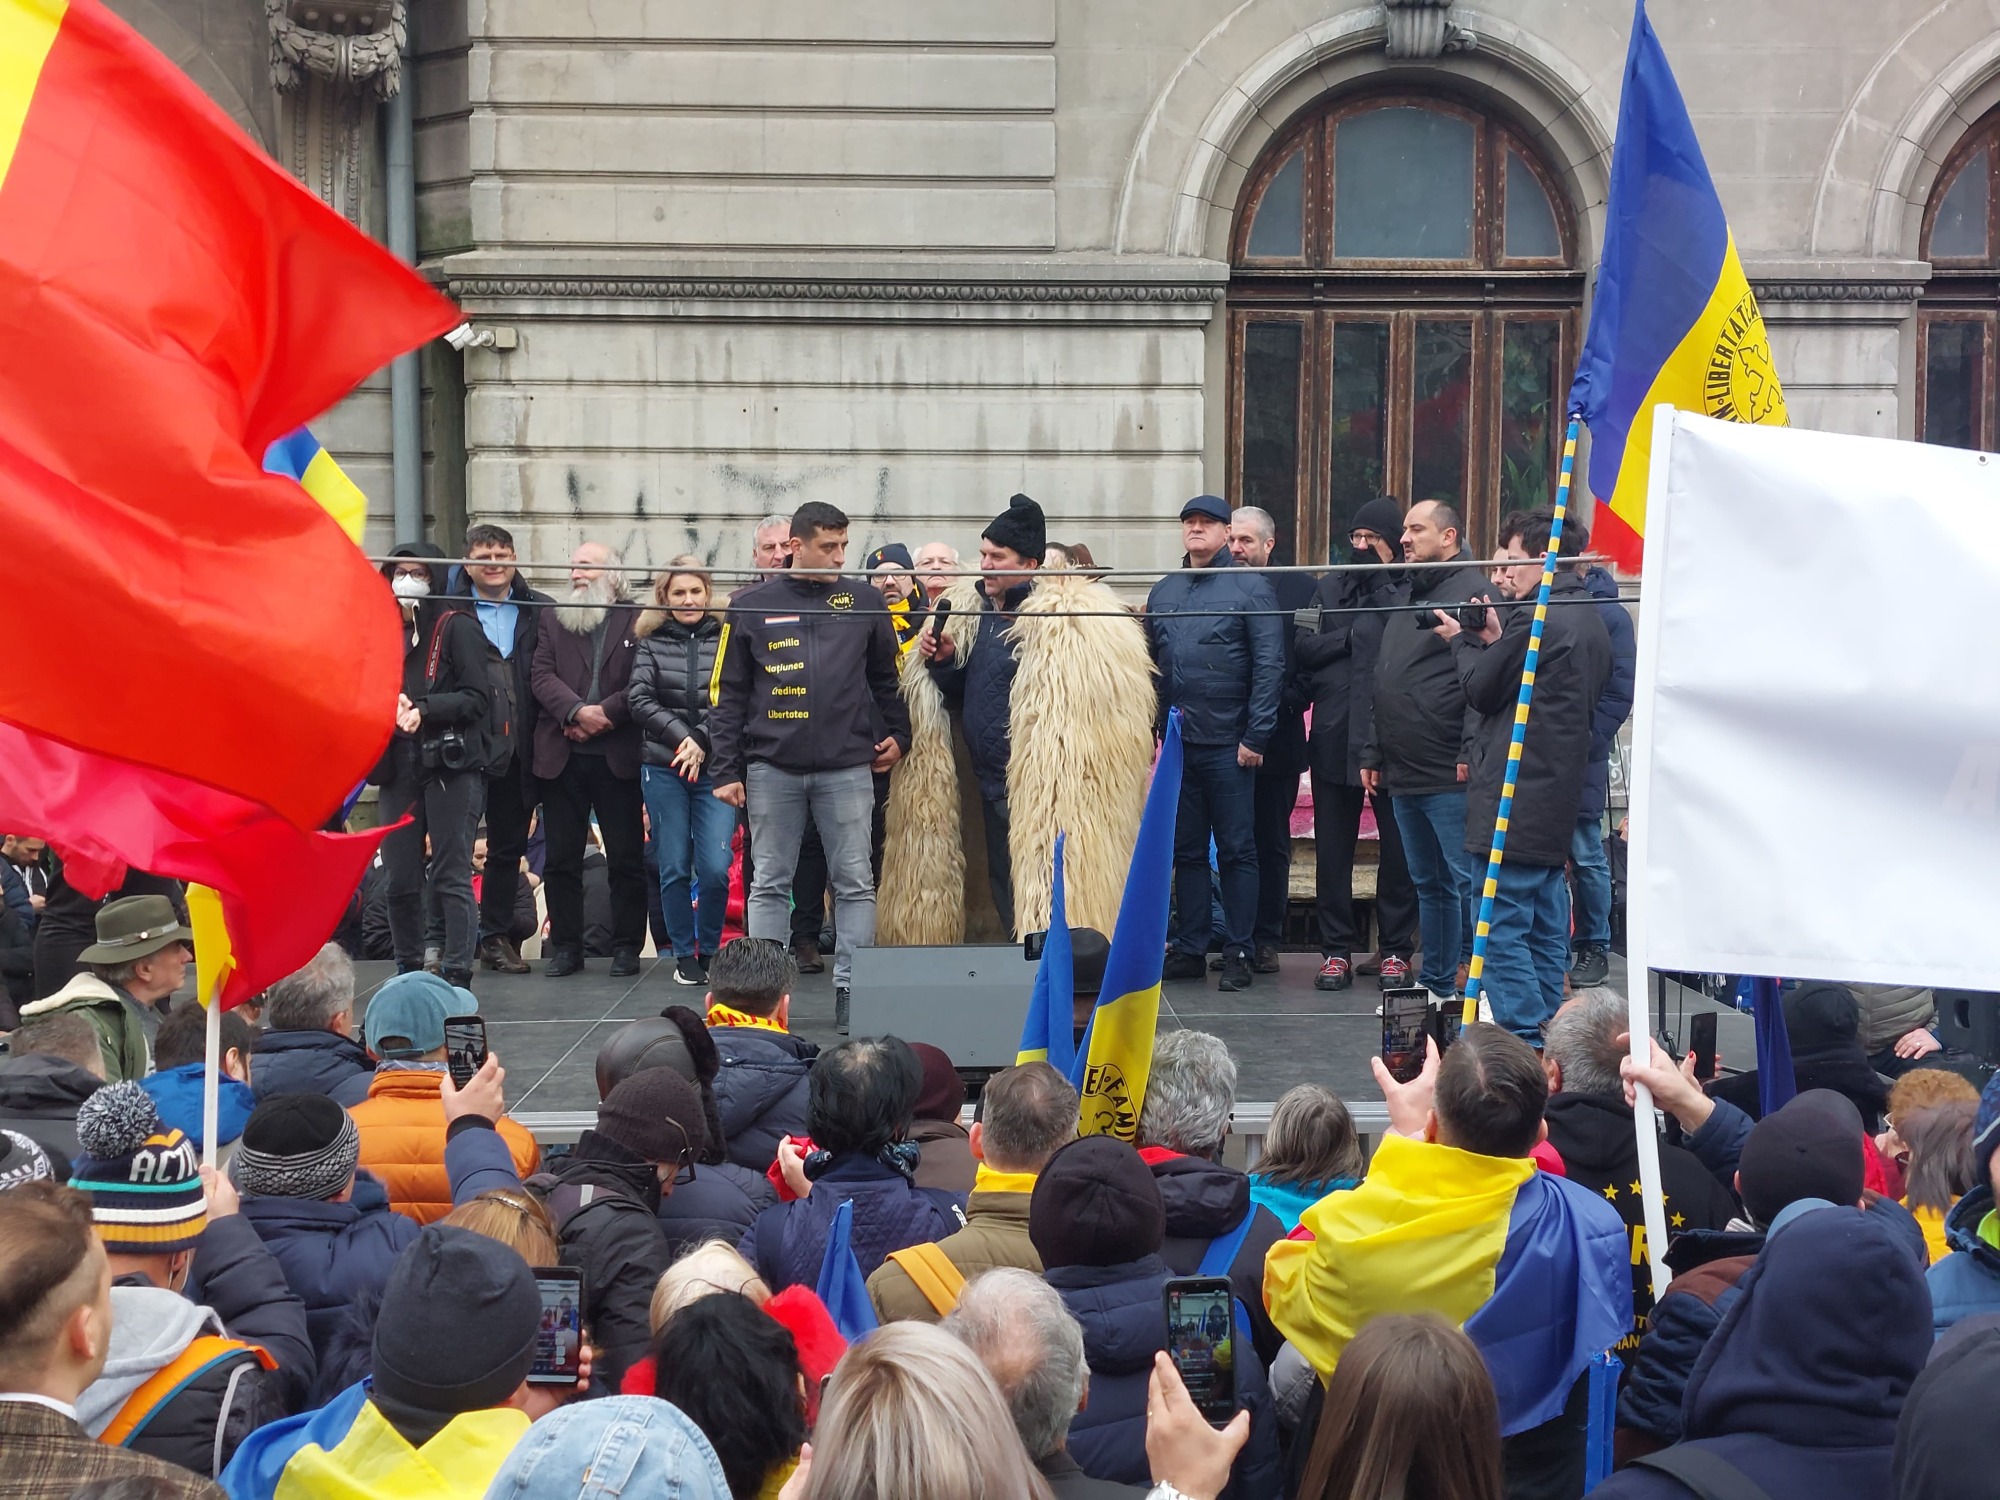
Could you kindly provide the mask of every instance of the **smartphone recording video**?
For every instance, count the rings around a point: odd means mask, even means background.
[[[582,1272],[570,1267],[552,1267],[533,1270],[541,1305],[535,1355],[527,1380],[532,1384],[575,1386],[582,1373]]]
[[[1234,1335],[1231,1286],[1227,1278],[1213,1277],[1170,1278],[1165,1284],[1164,1293],[1168,1351],[1191,1398],[1205,1420],[1218,1427],[1228,1424],[1236,1409],[1233,1346]]]

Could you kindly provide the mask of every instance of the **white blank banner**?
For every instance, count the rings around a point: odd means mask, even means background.
[[[2000,990],[2000,564],[2000,459],[1943,447],[1724,423],[1661,408],[1657,417],[1640,621],[1634,756],[1634,901],[1645,903],[1646,961],[1654,968]]]

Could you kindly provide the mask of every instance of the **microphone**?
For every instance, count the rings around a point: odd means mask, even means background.
[[[952,601],[947,597],[941,597],[932,608],[932,622],[931,634],[934,641],[939,638],[952,608]]]

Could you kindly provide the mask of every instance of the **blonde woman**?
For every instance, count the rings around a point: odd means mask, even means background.
[[[673,947],[676,983],[706,984],[707,962],[719,948],[728,898],[736,810],[714,798],[706,764],[710,746],[706,725],[714,700],[723,623],[712,610],[712,580],[697,558],[686,554],[674,559],[653,586],[653,602],[634,630],[639,640],[627,695],[628,710],[643,735],[642,788],[658,862],[664,921]]]
[[[649,1309],[649,1324],[654,1335],[676,1311],[705,1296],[727,1293],[741,1294],[760,1308],[770,1300],[772,1293],[747,1260],[725,1240],[710,1239],[690,1248],[662,1273],[653,1293]]]

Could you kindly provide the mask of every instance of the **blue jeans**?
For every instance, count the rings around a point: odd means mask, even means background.
[[[1571,857],[1574,873],[1575,945],[1608,949],[1611,941],[1612,878],[1604,841],[1601,817],[1579,818],[1573,835]]]
[[[642,766],[641,781],[658,867],[662,914],[675,957],[712,957],[720,946],[728,899],[732,844],[737,810],[711,796],[712,783],[706,770],[691,784],[669,768]],[[690,875],[698,885],[698,920],[690,897]]]
[[[1451,995],[1456,991],[1458,965],[1470,960],[1475,921],[1475,897],[1482,884],[1474,857],[1465,850],[1466,793],[1458,791],[1393,798],[1393,814],[1409,873],[1418,894],[1423,954],[1420,982],[1436,994]]]
[[[1482,977],[1482,995],[1489,1000],[1495,1022],[1539,1049],[1541,1042],[1540,1028],[1564,1001],[1564,981],[1570,961],[1569,894],[1564,868],[1503,863],[1498,879]]]
[[[1214,926],[1208,847],[1213,837],[1221,892],[1224,952],[1247,953],[1251,943],[1258,899],[1257,862],[1254,835],[1255,770],[1237,765],[1237,746],[1187,746],[1176,820],[1174,915],[1169,945],[1178,952],[1205,955]]]

